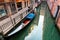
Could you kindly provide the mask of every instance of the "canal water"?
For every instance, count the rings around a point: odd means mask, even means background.
[[[39,15],[40,15],[40,6],[36,8],[36,15],[35,18],[32,20],[32,22],[20,31],[14,35],[8,38],[7,40],[36,40],[35,37],[38,34],[35,32],[35,30],[38,27]],[[36,35],[34,33],[36,33]],[[35,35],[35,36],[34,36]]]
[[[46,6],[45,3],[42,4],[42,3],[36,8],[36,15],[35,18],[32,20],[32,22],[23,29],[14,35],[8,38],[8,40],[42,40],[42,27],[41,26],[42,26],[42,23],[40,23],[41,22],[40,19],[43,20],[44,17],[42,15],[44,15]],[[41,16],[40,16],[41,15]],[[42,21],[43,22],[43,21]],[[41,26],[40,25],[41,25]]]
[[[7,40],[60,40],[60,36],[57,29],[56,29],[54,21],[56,21],[51,17],[50,12],[48,6],[46,2],[42,2],[36,9],[36,15],[34,19],[33,18],[32,22],[20,31],[14,35],[9,37]],[[42,22],[43,22],[43,23],[42,24]]]

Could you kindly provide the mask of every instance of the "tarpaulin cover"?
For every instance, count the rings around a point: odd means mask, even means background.
[[[26,18],[31,19],[32,19],[36,16],[35,15],[34,13],[29,13],[26,17]]]

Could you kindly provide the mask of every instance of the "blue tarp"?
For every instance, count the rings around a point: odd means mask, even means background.
[[[29,13],[26,17],[26,18],[31,19],[32,19],[36,16],[35,15],[34,13]]]

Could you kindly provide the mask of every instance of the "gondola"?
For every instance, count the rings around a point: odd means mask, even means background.
[[[16,33],[23,29],[25,27],[32,21],[35,16],[35,13],[33,12],[29,13],[24,19],[25,20],[21,22],[20,26],[19,26],[13,31],[6,36],[11,36]]]

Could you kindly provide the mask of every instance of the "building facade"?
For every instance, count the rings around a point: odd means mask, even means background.
[[[28,8],[31,4],[31,0],[0,0],[0,33],[3,33],[4,35],[9,31],[17,24],[28,14]]]

